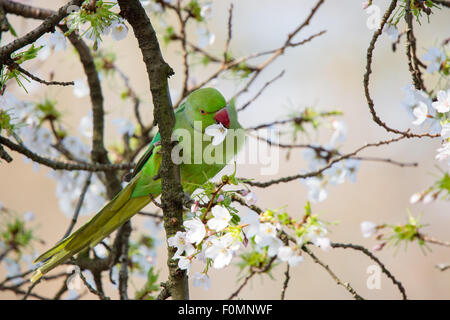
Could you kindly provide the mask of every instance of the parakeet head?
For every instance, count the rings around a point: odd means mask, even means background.
[[[219,91],[213,88],[203,88],[193,91],[187,98],[185,103],[186,107],[186,113],[189,119],[192,123],[196,121],[201,121],[203,130],[209,126],[220,122],[224,127],[229,128],[230,124],[230,116],[229,111],[226,105],[226,100]]]

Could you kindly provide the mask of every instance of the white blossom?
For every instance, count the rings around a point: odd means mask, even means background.
[[[187,270],[185,271],[189,272],[191,265],[191,260],[183,256],[177,256],[173,258],[175,259],[179,259],[178,264],[179,269],[183,270]]]
[[[258,234],[255,237],[255,243],[261,248],[267,247],[268,249],[267,254],[271,257],[275,256],[278,252],[278,250],[283,244],[281,240],[276,236],[277,232],[276,227],[272,224],[267,222],[265,223],[261,223]]]
[[[247,226],[243,228],[247,236],[250,238],[254,236],[258,233],[260,224],[260,218],[259,216],[256,212],[249,210],[242,216],[240,216],[240,224],[243,225],[247,225]]]
[[[118,134],[122,136],[123,135],[128,134],[126,135],[131,136],[133,135],[135,131],[135,127],[130,121],[126,119],[120,118],[121,119],[116,119],[112,120],[112,123],[116,125]]]
[[[427,105],[422,102],[419,102],[419,105],[413,109],[413,113],[416,118],[415,122],[414,120],[413,123],[415,125],[421,125],[427,118],[428,113],[428,109]]]
[[[233,240],[231,235],[227,235],[220,238],[216,238],[212,240],[210,245],[205,251],[205,257],[208,258],[213,259],[213,268],[220,269],[230,264],[233,257],[233,252],[239,248],[238,244],[234,244],[234,240]]]
[[[302,153],[303,158],[308,162],[309,169],[313,171],[314,171],[326,165],[327,161],[323,158],[328,155],[326,151],[321,151],[319,150],[320,146],[316,144],[312,144],[310,148],[306,148]]]
[[[323,237],[318,237],[315,242],[315,246],[316,245],[322,249],[324,251],[328,251],[332,249],[331,244],[331,242],[329,238]]]
[[[132,262],[139,265],[139,269],[138,274],[143,277],[146,277],[150,268],[155,265],[157,256],[157,251],[144,245],[140,245],[138,248],[138,253],[133,255],[131,258]]]
[[[432,107],[438,111],[436,112],[442,113],[446,113],[450,111],[450,88],[446,91],[440,90],[437,95],[437,101],[432,103]]]
[[[442,65],[446,60],[446,56],[445,52],[435,47],[431,47],[428,52],[423,55],[422,59],[426,61],[430,61],[430,63],[427,68],[427,72],[432,73],[439,71]]]
[[[195,201],[192,205],[190,209],[190,212],[193,214],[197,214],[199,207],[199,201]],[[198,213],[201,214],[201,212]]]
[[[194,274],[193,279],[193,283],[194,287],[202,287],[206,290],[209,290],[211,286],[211,282],[209,277],[206,274],[197,272],[197,273]]]
[[[250,205],[255,205],[257,202],[257,197],[255,193],[253,192],[249,192],[245,197],[245,201],[247,205],[252,206]]]
[[[346,161],[345,159],[344,165],[346,169],[346,176],[351,182],[356,183],[357,173],[361,163],[361,160],[353,159],[347,159]]]
[[[332,122],[332,126],[334,130],[333,134],[330,141],[330,145],[334,145],[337,143],[344,143],[347,137],[347,127],[344,121],[334,120]]]
[[[97,244],[93,249],[95,253],[96,256],[100,258],[105,258],[107,256],[108,252],[108,251],[103,244]]]
[[[186,238],[186,232],[184,232],[178,231],[176,234],[168,239],[168,245],[172,247],[176,247],[177,249],[176,253],[175,253],[174,257],[180,257],[183,252],[186,252],[186,255],[192,255],[195,251],[194,247],[193,246]]]
[[[88,112],[90,113],[88,115],[81,118],[78,129],[81,134],[85,137],[88,138],[92,138],[93,134],[93,127],[92,112]]]
[[[303,261],[303,257],[299,255],[296,254],[293,249],[288,246],[283,246],[278,249],[278,253],[277,255],[280,260],[289,264],[289,266],[294,267],[301,263]]]
[[[198,27],[196,30],[197,38],[197,44],[199,48],[203,48],[214,43],[215,39],[215,35],[206,29],[202,27]]]
[[[450,157],[450,143],[445,143],[441,148],[437,149],[438,154],[436,155],[436,159],[439,161],[443,161],[449,159]]]
[[[197,259],[205,263],[207,262],[207,259],[205,255],[207,249],[211,247],[213,244],[213,240],[217,239],[217,237],[216,235],[212,235],[202,242],[202,251],[197,255]]]
[[[307,187],[308,189],[308,199],[313,202],[321,202],[325,200],[327,198],[328,194],[325,187],[326,187],[326,182],[322,181],[323,180],[317,177],[309,177],[311,178],[304,179],[303,182]]]
[[[128,27],[127,27],[122,19],[113,22],[110,27],[111,29],[111,34],[113,39],[117,41],[118,41],[122,40],[126,38],[128,33]]]
[[[48,175],[57,181],[56,189],[56,193],[61,211],[69,218],[71,218],[76,207],[81,193],[88,176],[87,172],[65,171],[61,172],[53,172]],[[91,178],[91,183],[85,195],[84,201],[79,214],[82,216],[95,213],[101,208],[102,208],[106,200],[106,188],[95,173]],[[80,154],[75,155],[80,158]],[[71,137],[67,137],[63,140],[65,140]]]
[[[160,233],[164,230],[163,223],[157,222],[156,221],[158,220],[154,219],[147,219],[144,223],[145,233],[151,235],[151,236],[153,240],[153,248],[154,248],[158,247],[164,243],[163,239],[160,238]]]
[[[330,168],[324,171],[324,172],[329,178],[329,180],[330,184],[335,185],[341,184],[345,182],[345,179],[347,175],[347,170],[342,162],[340,162],[333,164]]]
[[[6,277],[13,277],[21,274],[21,268],[20,264],[16,261],[7,257],[5,257],[2,262],[3,262],[3,265],[6,270]],[[15,284],[19,284],[22,281],[20,277],[11,280],[11,283]]]
[[[88,160],[90,155],[90,150],[78,137],[72,136],[68,136],[63,139],[62,143],[65,148],[78,158],[85,160]]]
[[[209,20],[212,16],[212,2],[208,2],[202,6],[200,12],[201,17],[205,19],[205,20]]]
[[[77,98],[83,98],[89,95],[90,94],[90,90],[85,79],[79,80],[74,80],[73,93]]]
[[[65,36],[62,32],[56,31],[52,33],[51,33],[48,40],[49,40],[49,43],[56,52],[61,51],[65,51],[67,47],[66,37]]]
[[[207,224],[209,228],[218,231],[225,229],[228,225],[232,217],[231,216],[226,208],[222,206],[216,205],[211,210],[213,217],[212,219],[208,220]]]
[[[395,25],[388,23],[386,23],[383,29],[383,30],[392,42],[395,43],[398,39],[399,35],[399,31]]]
[[[432,193],[427,193],[429,194],[426,194],[423,200],[423,204],[427,204],[433,201],[434,199],[435,201],[435,198]]]
[[[370,221],[365,221],[360,224],[361,229],[361,232],[364,238],[368,238],[373,236],[376,234],[377,230],[377,224],[374,223]]]
[[[427,107],[428,111],[428,115],[425,119],[421,124],[421,127],[424,127],[426,131],[432,134],[436,134],[440,132],[441,128],[440,122],[435,116],[436,111],[432,106],[432,99],[428,95],[428,94],[421,90],[417,90],[411,83],[401,89],[405,92],[405,97],[401,103],[414,118],[418,118],[414,114],[414,109],[419,106],[420,102],[424,103]]]
[[[419,202],[422,197],[422,194],[420,193],[414,193],[410,198],[410,202],[411,204],[415,204],[415,203]]]
[[[35,218],[35,214],[33,212],[29,211],[28,211],[24,213],[24,220],[28,222],[33,221]],[[0,211],[1,209],[1,203],[0,205]]]
[[[224,127],[220,122],[219,124],[215,124],[208,126],[205,130],[205,134],[213,137],[212,142],[212,146],[216,146],[222,143],[227,135],[228,129]]]
[[[445,140],[450,138],[450,122],[447,123],[442,126],[442,127],[440,135],[441,135],[442,139],[444,139]]]
[[[198,218],[194,218],[186,221],[183,224],[187,230],[186,235],[186,240],[191,243],[200,244],[200,243],[204,238],[206,234],[206,230],[204,225],[202,221]]]
[[[153,12],[160,13],[164,12],[164,10],[161,4],[156,2],[152,0],[140,0],[141,4],[145,7],[149,7],[149,11],[150,10]],[[173,1],[171,0],[165,0],[166,3],[171,3],[171,5]]]
[[[148,6],[153,1],[149,0],[140,0],[141,5],[144,7]]]
[[[276,227],[272,224],[268,222],[266,222],[261,224],[260,225],[258,235],[258,236],[262,238],[271,237],[276,237],[277,232]]]
[[[320,223],[317,225],[313,225],[308,228],[308,232],[306,236],[306,238],[310,240],[313,244],[317,246],[319,245],[318,240],[319,238],[323,238],[328,233],[325,227]]]
[[[39,50],[38,54],[38,58],[43,61],[47,59],[53,52],[65,51],[67,47],[66,39],[63,33],[59,32],[60,31],[55,31],[55,32],[45,35],[38,39],[36,43],[37,46],[42,46],[43,48]]]

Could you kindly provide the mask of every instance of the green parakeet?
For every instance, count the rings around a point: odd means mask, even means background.
[[[244,142],[245,134],[237,119],[237,113],[233,102],[228,105],[220,92],[212,88],[203,88],[192,92],[175,112],[176,120],[173,135],[179,142],[172,152],[172,160],[176,162],[180,159],[180,177],[184,192],[191,193],[201,185],[221,171],[225,166],[238,152]],[[137,213],[161,193],[161,182],[158,174],[162,157],[160,153],[160,134],[158,133],[151,142],[146,152],[138,162],[133,172],[133,177],[126,187],[99,211],[94,217],[72,234],[59,242],[52,248],[37,258],[34,262],[44,262],[33,274],[31,281],[35,282],[43,275],[87,247],[93,247]],[[215,137],[211,142],[211,137],[204,133],[207,127],[222,129],[224,140]]]

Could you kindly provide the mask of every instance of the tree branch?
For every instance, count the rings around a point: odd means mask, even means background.
[[[332,248],[342,248],[346,249],[349,248],[355,250],[360,251],[366,255],[375,262],[379,265],[383,273],[385,273],[387,277],[391,279],[393,283],[397,286],[404,300],[407,300],[407,297],[406,292],[401,282],[396,279],[392,274],[379,259],[375,256],[366,248],[362,246],[353,244],[331,243]]]
[[[324,263],[314,255],[314,254],[310,249],[303,245],[302,250],[306,252],[313,260],[315,262],[324,268],[338,285],[342,286],[353,296],[355,300],[364,300],[352,287],[348,282],[345,283],[340,280],[329,267],[329,266]]]
[[[164,221],[167,239],[181,229],[183,220],[182,213],[182,187],[180,183],[180,176],[179,167],[172,162],[171,157],[172,144],[171,137],[175,122],[175,118],[168,86],[168,79],[174,72],[163,58],[155,31],[140,2],[136,0],[130,1],[118,0],[122,15],[131,25],[141,50],[146,67],[150,83],[150,89],[153,97],[154,111],[154,118],[158,125],[161,136],[162,152],[162,161],[160,170],[162,190],[161,200],[163,209]],[[171,260],[175,251],[169,248],[168,258],[169,274],[169,290],[173,299],[189,299],[187,276],[186,272],[178,269],[176,261]]]
[[[0,135],[0,144],[5,146],[12,150],[20,153],[30,159],[38,163],[46,166],[51,168],[55,170],[64,170],[73,171],[77,170],[97,172],[102,172],[122,170],[128,170],[134,168],[135,165],[131,163],[117,164],[105,164],[89,163],[87,162],[83,163],[79,163],[63,162],[51,159],[37,154],[33,152],[24,146],[17,144],[6,138]]]
[[[10,43],[0,48],[0,64],[6,64],[7,60],[10,59],[10,55],[17,50],[21,49],[27,45],[32,43],[39,39],[42,35],[53,30],[58,23],[64,18],[70,14],[69,7],[74,6],[81,6],[84,0],[72,0],[53,14],[47,17],[42,24],[22,37],[16,39]],[[8,11],[7,0],[4,4],[5,11]]]

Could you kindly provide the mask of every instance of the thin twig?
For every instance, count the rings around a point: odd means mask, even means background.
[[[149,217],[161,220],[163,220],[163,216],[159,214],[155,213],[141,212],[143,211],[139,212],[136,214]]]
[[[286,270],[284,274],[285,274],[285,281],[284,281],[281,293],[281,300],[283,300],[285,299],[285,295],[288,285],[290,278],[290,272],[289,274],[290,268],[289,264],[287,264]]]
[[[406,55],[407,55],[409,71],[410,71],[414,85],[417,90],[422,90],[426,92],[426,89],[422,79],[422,74],[420,70],[417,56],[416,51],[416,40],[413,29],[413,21],[411,9],[411,0],[407,0],[405,10],[405,20],[407,25],[407,29],[406,34],[407,34],[406,41]]]
[[[236,297],[247,284],[250,279],[256,274],[262,274],[268,272],[271,268],[277,257],[278,256],[273,256],[267,264],[259,268],[255,267],[251,267],[249,273],[245,278],[243,282],[238,288],[235,292],[232,293],[228,299],[229,300],[231,300]]]
[[[236,297],[247,284],[250,279],[257,273],[253,271],[251,271],[245,278],[243,282],[238,288],[238,289],[229,296],[228,300],[231,300]]]
[[[27,300],[27,299],[31,294],[33,289],[40,283],[41,279],[39,279],[39,280],[35,282],[30,285],[27,291],[22,299],[23,300]]]
[[[12,150],[20,153],[28,158],[33,161],[51,168],[57,170],[65,170],[72,171],[77,170],[97,172],[104,171],[131,170],[130,169],[134,168],[135,164],[126,163],[122,164],[115,164],[81,163],[77,163],[63,162],[51,159],[47,157],[41,156],[35,153],[27,148],[23,145],[19,145],[4,137],[0,135],[0,144],[5,146]]]
[[[228,58],[228,53],[230,45],[232,38],[232,29],[233,9],[233,3],[231,3],[229,7],[228,14],[228,20],[227,27],[228,33],[227,31],[227,36],[224,49],[224,56],[223,58],[225,62]]]
[[[338,157],[331,161],[325,166],[318,170],[300,174],[274,179],[264,182],[258,182],[243,178],[239,178],[245,183],[249,185],[264,188],[268,187],[272,185],[281,183],[285,183],[300,179],[304,179],[317,176],[319,175],[331,167],[336,163],[341,161],[355,156],[361,151],[367,148],[372,147],[376,147],[393,143],[401,140],[407,138],[406,136],[399,136],[401,137],[394,138],[387,140],[381,141],[374,143],[368,143],[359,148],[352,152]]]
[[[83,282],[90,292],[97,296],[102,300],[110,300],[110,297],[106,296],[102,293],[94,288],[90,285],[85,277],[82,272],[79,272],[78,274],[80,278],[81,278]]]
[[[298,125],[303,123],[310,122],[313,120],[309,117],[305,116],[297,116],[299,117],[294,117],[286,119],[280,120],[276,120],[269,123],[266,123],[251,127],[246,128],[247,131],[254,131],[278,125],[282,125],[287,124],[294,123]],[[331,112],[327,111],[326,112],[322,112],[318,113],[317,117],[323,118],[326,117],[332,117],[337,115],[336,112],[331,111]]]
[[[33,80],[39,83],[49,86],[53,85],[62,86],[72,86],[74,85],[74,81],[65,82],[53,81],[47,81],[40,78],[32,74],[18,65],[16,63],[14,66],[15,70],[16,69]]]
[[[429,236],[421,234],[418,234],[419,238],[426,242],[433,244],[449,247],[450,247],[450,243],[449,241],[445,241]]]
[[[392,0],[389,6],[382,19],[380,27],[375,31],[373,35],[369,46],[367,50],[366,63],[366,70],[363,82],[364,86],[364,90],[367,102],[373,121],[386,130],[386,131],[398,134],[410,138],[421,138],[423,137],[436,138],[441,136],[438,134],[429,134],[431,133],[417,134],[411,133],[409,130],[405,131],[398,130],[390,127],[384,122],[380,118],[377,114],[375,109],[374,102],[370,94],[369,86],[370,82],[370,75],[372,72],[372,66],[373,54],[375,47],[377,41],[382,32],[384,26],[387,22],[397,5],[397,0]]]
[[[17,50],[21,49],[27,45],[32,43],[39,39],[42,35],[48,32],[51,32],[60,21],[70,14],[69,8],[72,6],[81,6],[84,0],[72,0],[42,22],[42,24],[25,35],[0,48],[0,63],[4,65],[9,58],[10,60],[10,55]],[[6,4],[4,7],[6,11],[7,9]]]
[[[4,160],[9,163],[13,161],[13,159],[4,149],[2,145],[0,145],[0,158]]]
[[[64,239],[70,235],[78,219],[79,214],[81,210],[85,197],[86,194],[91,183],[91,179],[93,174],[91,171],[88,175],[84,184],[77,203],[71,222],[67,230],[62,239]]]
[[[401,282],[396,279],[392,274],[379,259],[375,256],[366,248],[362,246],[353,244],[331,243],[332,248],[341,248],[348,249],[348,248],[362,252],[379,265],[383,273],[385,273],[387,277],[391,279],[393,283],[397,286],[404,300],[407,300],[407,297],[406,292]]]
[[[281,78],[284,75],[285,71],[286,70],[282,70],[277,76],[265,83],[263,87],[259,90],[255,96],[245,103],[242,107],[237,110],[240,111],[241,111],[245,109],[259,97],[267,88],[268,87],[277,80]]]
[[[302,250],[308,254],[313,260],[315,262],[324,268],[329,274],[337,284],[343,287],[353,296],[355,300],[364,300],[353,288],[348,282],[342,282],[336,275],[329,267],[329,266],[324,263],[314,255],[314,254],[310,249],[303,245]]]

